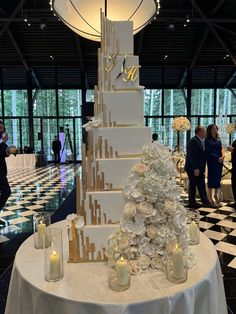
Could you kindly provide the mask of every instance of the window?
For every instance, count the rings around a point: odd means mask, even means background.
[[[191,114],[194,115],[213,115],[214,113],[214,90],[212,89],[192,89],[191,102]]]
[[[148,89],[150,90],[145,90],[145,97],[144,108],[144,112],[145,116],[161,116],[162,112],[161,110],[162,106],[162,90],[156,90]]]
[[[230,90],[226,89],[217,89],[216,94],[216,114],[218,115],[222,114],[225,115],[236,114],[236,100],[234,95]]]
[[[59,113],[60,116],[80,116],[81,114],[81,107],[82,103],[81,90],[58,90]]]
[[[86,93],[86,102],[94,102],[94,90],[87,90]]]
[[[36,116],[56,116],[56,94],[55,90],[42,90],[37,92],[36,97],[36,98],[33,105],[33,115]]]
[[[7,116],[15,116],[13,117],[22,116],[28,116],[28,102],[27,91],[25,90],[4,90],[4,115]]]
[[[184,95],[184,91],[176,89],[172,89],[168,90],[164,90],[164,115],[168,115],[173,116],[171,115],[181,116],[186,115],[186,103]]]

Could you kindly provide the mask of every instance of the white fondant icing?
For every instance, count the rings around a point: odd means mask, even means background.
[[[107,91],[108,92],[103,92],[103,101],[106,106],[107,117],[109,116],[108,112],[110,111],[112,120],[116,122],[116,124],[127,125],[131,124],[136,124],[142,126],[144,118],[143,119],[144,113],[144,92],[142,91],[127,92],[123,91],[116,92],[112,91],[111,92]]]
[[[100,172],[104,172],[105,180],[105,184],[108,183],[112,183],[113,187],[114,188],[118,188],[123,189],[125,183],[126,183],[127,179],[127,175],[132,167],[134,165],[140,162],[140,158],[123,158],[117,159],[111,158],[113,159],[98,159]]]
[[[98,141],[100,135],[104,141],[106,138],[108,141],[108,146],[112,146],[114,154],[117,150],[120,156],[125,155],[123,156],[141,155],[143,146],[151,142],[151,128],[147,127],[120,127],[116,128],[98,128],[93,130],[94,143]],[[105,148],[103,144],[103,151],[102,158],[105,158]]]
[[[118,50],[120,54],[133,54],[133,22],[131,21],[114,21],[113,23],[116,36],[117,40],[117,50]]]

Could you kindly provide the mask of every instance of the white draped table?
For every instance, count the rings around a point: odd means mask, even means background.
[[[44,280],[44,260],[43,250],[37,250],[33,248],[33,237],[28,238],[19,249],[16,255],[11,280],[5,314],[106,314],[130,313],[139,314],[226,314],[227,312],[222,276],[217,254],[212,243],[205,235],[201,234],[201,241],[199,245],[190,247],[197,259],[196,265],[189,271],[188,280],[184,284],[175,285],[167,281],[162,273],[151,271],[132,277],[130,290],[122,292],[115,292],[109,289],[107,282],[106,268],[104,263],[69,264],[66,262],[68,255],[67,235],[64,220],[54,225],[63,228],[64,250],[65,262],[64,266],[65,274],[63,279],[55,283],[49,283]]]
[[[34,154],[21,154],[14,156],[15,155],[10,155],[10,156],[6,158],[7,168],[10,169],[24,169],[28,168],[32,169],[35,168],[36,162],[36,155]]]

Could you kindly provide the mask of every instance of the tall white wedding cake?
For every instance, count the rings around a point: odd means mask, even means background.
[[[118,230],[124,207],[123,189],[132,166],[140,162],[143,146],[151,142],[151,128],[145,127],[143,123],[144,107],[144,94],[143,87],[139,85],[139,57],[133,55],[133,25],[131,21],[113,22],[109,20],[101,12],[101,46],[98,50],[98,86],[95,86],[94,95],[94,118],[84,126],[88,132],[88,145],[83,144],[82,169],[82,182],[77,178],[77,213],[84,217],[85,225],[82,229],[77,229],[82,225],[77,222],[69,237],[70,251],[69,261],[73,262],[94,261],[102,261],[106,259],[106,249],[109,236]]]
[[[94,117],[84,126],[88,133],[88,143],[83,145],[82,172],[82,181],[77,176],[77,217],[69,216],[69,262],[105,261],[109,257],[116,256],[121,250],[129,256],[132,273],[136,274],[150,267],[164,269],[168,252],[169,243],[176,243],[177,253],[187,252],[188,240],[186,224],[186,212],[183,206],[179,203],[180,191],[176,184],[177,171],[171,155],[165,147],[157,143],[151,144],[151,128],[143,127],[144,95],[143,87],[139,86],[139,62],[138,57],[133,55],[133,25],[131,21],[119,22],[109,21],[101,12],[101,47],[98,51],[98,84],[95,89]]]

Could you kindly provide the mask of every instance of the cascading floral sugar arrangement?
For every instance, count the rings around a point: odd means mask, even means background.
[[[143,147],[143,155],[140,164],[134,165],[128,178],[127,184],[124,188],[124,195],[126,203],[120,225],[120,230],[110,237],[108,244],[108,257],[119,255],[122,250],[129,256],[131,269],[132,274],[138,274],[150,267],[164,270],[167,244],[171,239],[175,239],[179,242],[187,238],[186,219],[186,212],[184,207],[179,203],[180,191],[176,183],[175,179],[177,172],[171,156],[168,150],[163,146],[157,143]]]

